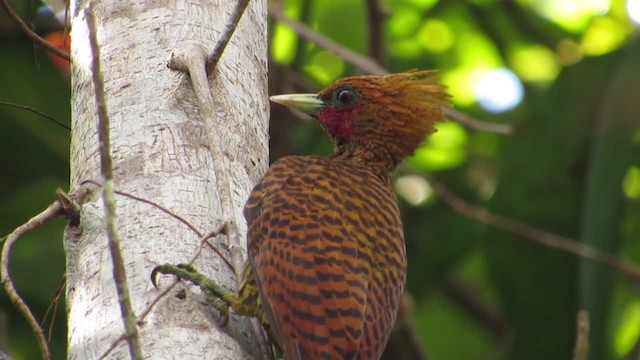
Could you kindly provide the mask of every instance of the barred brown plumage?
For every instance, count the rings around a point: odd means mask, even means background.
[[[245,207],[245,216],[249,224],[248,243],[249,257],[264,311],[274,334],[287,359],[377,359],[381,356],[395,319],[406,276],[406,255],[401,222],[395,196],[391,188],[391,175],[398,163],[416,149],[427,134],[434,131],[433,122],[444,118],[440,108],[448,102],[442,86],[434,83],[429,71],[411,72],[383,76],[361,76],[342,79],[324,89],[317,95],[286,95],[271,99],[312,114],[327,130],[334,141],[334,154],[329,157],[286,157],[274,163],[264,178],[254,189]]]
[[[444,119],[442,107],[449,103],[442,85],[436,84],[429,71],[410,71],[386,76],[357,76],[339,80],[316,94],[273,96],[272,100],[306,112],[317,118],[334,141],[334,154],[328,157],[304,156],[285,157],[272,164],[264,178],[255,186],[245,206],[245,216],[249,226],[247,240],[249,258],[238,295],[228,293],[214,284],[207,284],[210,290],[239,313],[259,317],[282,350],[286,360],[321,359],[380,359],[395,320],[406,276],[406,254],[401,221],[395,197],[391,187],[391,177],[397,165],[415,150],[429,133],[434,131],[433,122]],[[193,275],[160,266],[158,272],[172,273],[195,282]]]
[[[401,223],[394,195],[390,188],[389,179],[381,178],[365,166],[336,158],[308,157],[286,157],[274,163],[265,177],[254,190],[246,206],[246,215],[249,226],[249,254],[263,306],[276,338],[282,347],[287,359],[374,359],[379,357],[386,343],[388,332],[394,321],[406,273],[406,260]]]

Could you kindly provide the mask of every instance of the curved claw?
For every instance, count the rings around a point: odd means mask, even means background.
[[[160,271],[161,273],[160,268],[162,266],[158,266],[154,267],[150,275],[150,279],[152,283],[155,288],[159,288],[158,284],[157,283],[157,276]]]
[[[175,265],[167,264],[163,264],[155,267],[152,271],[150,276],[152,284],[158,289],[157,278],[158,273],[170,275],[174,275],[180,279],[190,280],[189,274],[198,274],[194,266],[189,264],[181,264]]]

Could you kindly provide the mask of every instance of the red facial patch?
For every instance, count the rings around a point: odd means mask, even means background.
[[[335,137],[342,139],[349,139],[353,134],[353,120],[355,115],[361,110],[361,106],[355,106],[353,107],[340,109],[332,107],[326,107],[320,110],[318,114],[318,118],[323,127],[325,127],[329,133]]]

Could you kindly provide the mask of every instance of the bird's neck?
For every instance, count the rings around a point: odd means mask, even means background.
[[[390,181],[394,171],[399,162],[387,148],[371,143],[363,143],[352,141],[345,142],[337,140],[334,143],[334,152],[331,157],[338,160],[357,163],[365,166],[382,178],[384,180]]]

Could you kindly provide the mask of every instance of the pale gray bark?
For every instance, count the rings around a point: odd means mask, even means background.
[[[116,189],[156,202],[187,220],[204,234],[214,229],[225,220],[235,221],[243,239],[247,230],[241,209],[252,187],[268,167],[267,148],[268,101],[266,91],[267,61],[266,0],[252,0],[210,81],[217,118],[215,122],[229,175],[235,213],[233,219],[221,219],[218,187],[228,185],[216,183],[206,132],[191,85],[185,75],[168,69],[165,64],[172,50],[184,41],[197,41],[212,49],[235,1],[101,1],[97,2],[98,37],[111,129]],[[102,201],[97,197],[83,206],[81,230],[69,229],[65,235],[67,258],[67,306],[69,318],[68,351],[70,359],[98,359],[124,331],[116,294],[104,225]],[[199,290],[181,283],[158,303],[139,328],[145,359],[238,359],[255,357],[256,342],[247,320],[234,318],[226,328],[219,328],[211,308],[205,305]],[[158,264],[188,262],[200,247],[198,236],[177,220],[151,206],[129,198],[117,196],[118,227],[134,311],[138,314],[159,294],[148,279],[152,268]],[[73,121],[71,153],[71,187],[75,187],[88,178],[100,182],[94,97],[89,65],[91,57],[83,12],[86,2],[72,1],[70,14],[72,18],[72,99]],[[205,247],[195,266],[231,290],[236,288],[235,275],[213,251]],[[107,358],[129,358],[124,340]],[[225,238],[211,240],[228,257]],[[159,284],[168,286],[172,278],[162,277]],[[175,295],[186,288],[186,298]]]

